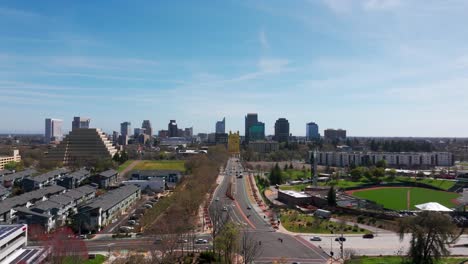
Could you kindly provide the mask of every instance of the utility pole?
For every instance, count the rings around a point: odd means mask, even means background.
[[[313,181],[313,186],[316,187],[317,187],[317,151],[315,148],[314,150],[309,152],[310,156],[311,172],[311,177]]]

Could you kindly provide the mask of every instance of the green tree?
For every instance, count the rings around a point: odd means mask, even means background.
[[[286,163],[285,162],[284,169],[282,170],[287,171],[288,169],[288,164]]]
[[[238,250],[239,244],[239,230],[237,226],[231,222],[227,222],[224,226],[220,233],[216,238],[216,245],[219,251],[223,253],[224,261],[223,263],[232,263],[234,254]]]
[[[327,201],[329,206],[336,206],[337,203],[336,198],[336,191],[335,191],[333,186],[331,186],[328,192],[327,197]]]
[[[356,167],[358,168],[351,169],[350,173],[351,177],[352,180],[355,181],[359,180],[363,175],[364,174],[363,172],[363,168],[361,167]]]
[[[293,164],[291,162],[289,165],[289,169],[294,169]]]
[[[400,221],[399,230],[400,240],[402,240],[407,232],[411,234],[410,248],[408,252],[408,256],[412,264],[432,264],[437,263],[443,257],[449,255],[448,245],[458,239],[459,235],[457,232],[456,226],[448,216],[435,212],[423,211],[414,217],[406,218]]]
[[[388,177],[392,180],[394,180],[396,177],[397,171],[395,169],[391,169],[391,170],[387,172]]]
[[[11,161],[13,162],[10,162],[4,165],[4,169],[12,171],[10,170],[16,170],[17,166],[17,162]]]
[[[387,166],[387,161],[385,160],[380,160],[376,162],[376,167],[381,168],[386,168]]]

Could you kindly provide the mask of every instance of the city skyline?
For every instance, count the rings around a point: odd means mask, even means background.
[[[92,117],[93,125],[111,133],[123,120],[139,125],[143,119],[150,119],[156,129],[164,128],[169,120],[176,119],[182,127],[194,127],[197,132],[211,132],[215,121],[224,116],[229,121],[225,131],[244,131],[244,115],[250,112],[257,112],[265,124],[265,134],[273,134],[275,120],[282,116],[289,120],[291,134],[303,136],[305,123],[312,121],[320,125],[322,131],[327,128],[344,128],[353,136],[464,137],[467,130],[465,103],[468,99],[468,81],[466,77],[468,50],[464,44],[468,40],[466,12],[468,1],[420,1],[376,0],[350,1],[318,0],[293,2],[255,1],[202,2],[181,4],[145,1],[138,4],[114,3],[110,14],[101,15],[108,7],[107,3],[64,3],[57,1],[25,2],[9,1],[0,3],[0,23],[9,26],[1,28],[0,57],[0,109],[5,112],[0,133],[42,133],[44,118],[52,117],[64,120],[63,131],[69,131],[69,118],[75,116]]]

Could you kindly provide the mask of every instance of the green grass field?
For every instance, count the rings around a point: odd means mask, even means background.
[[[407,210],[407,195],[408,189],[410,190],[410,210],[416,209],[414,205],[430,202],[437,202],[449,208],[456,206],[451,200],[459,197],[459,194],[422,188],[379,188],[371,190],[356,191],[352,194],[357,197],[373,201],[383,205],[386,208],[396,210]]]
[[[421,183],[433,186],[444,190],[448,190],[449,189],[455,185],[455,181],[451,181],[442,179],[429,179],[431,178],[424,179],[420,179],[416,180],[406,177],[397,177],[397,180],[401,182],[410,182]]]
[[[94,259],[89,259],[81,263],[88,264],[103,264],[106,259],[107,258],[103,255],[98,255],[100,254],[96,255]],[[66,258],[64,262],[64,264],[69,264],[76,263],[76,260],[71,258]]]
[[[154,160],[156,161],[150,160],[144,160],[146,161],[142,161],[134,167],[134,170],[174,170],[185,171],[184,161],[176,160]]]
[[[360,228],[334,222],[327,220],[316,218],[313,216],[302,214],[296,211],[292,210],[283,210],[280,217],[281,223],[285,229],[292,232],[303,233],[330,234],[333,230],[333,233],[355,234],[364,233],[369,233],[369,231],[365,229],[360,229]]]
[[[127,160],[127,161],[120,165],[117,170],[119,171],[117,172],[121,172],[131,164],[134,160]]]

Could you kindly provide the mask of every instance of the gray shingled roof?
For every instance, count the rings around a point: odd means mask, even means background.
[[[81,180],[90,176],[90,171],[89,171],[85,169],[81,169],[79,170],[74,172],[66,176],[67,177],[75,178],[76,179]]]
[[[128,185],[112,190],[92,200],[83,207],[100,208],[104,209],[102,210],[107,210],[113,207],[119,203],[123,200],[127,198],[131,195],[139,190],[139,187],[134,185]]]
[[[0,201],[0,214],[7,212],[12,208],[19,206],[22,206],[26,204],[30,201],[40,199],[40,198],[48,195],[55,194],[61,192],[62,192],[67,189],[61,186],[53,185],[54,186],[49,186],[42,189],[40,189],[9,198],[6,199],[2,201]]]
[[[73,198],[64,194],[60,194],[60,195],[51,196],[49,199],[50,201],[63,205],[67,205],[73,202],[74,200]]]
[[[33,169],[26,169],[26,170],[3,176],[3,181],[13,181],[17,179],[28,177],[30,177],[34,174],[38,172],[37,171]]]
[[[42,211],[43,212],[53,209],[60,209],[64,207],[64,206],[58,203],[48,200],[44,201],[42,201],[37,203],[33,206],[30,209],[30,210],[38,212]],[[35,210],[36,209],[38,210]]]
[[[106,177],[104,178],[109,178],[119,173],[116,170],[112,169],[105,171],[100,173],[99,176]]]
[[[18,207],[14,209],[16,210],[16,211],[31,215],[33,215],[45,218],[49,218],[52,217],[46,214],[41,213],[33,211],[26,207]]]
[[[58,176],[69,172],[69,170],[65,168],[61,168],[36,176],[35,176],[30,179],[33,180],[37,182],[45,182],[49,180],[50,179],[56,178]]]

